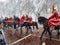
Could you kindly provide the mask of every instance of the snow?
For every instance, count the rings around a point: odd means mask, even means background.
[[[51,10],[52,10],[51,7],[52,7],[52,0],[51,1],[50,0],[47,0],[48,3],[46,3],[46,0],[0,0],[0,16],[3,16],[3,17],[10,17],[14,15],[21,17],[21,15],[25,14],[25,15],[28,14],[29,15],[29,13],[34,13],[32,15],[33,18],[36,18],[36,16],[35,15],[37,15],[39,12],[42,16],[49,17],[51,15]],[[57,3],[55,3],[55,1],[54,1],[54,4],[57,4]],[[58,6],[59,8],[60,6]],[[56,2],[58,2],[56,1]],[[7,3],[7,2],[9,2]],[[48,10],[46,11],[46,10]],[[48,14],[47,14],[48,13]],[[35,20],[35,19],[34,20]]]

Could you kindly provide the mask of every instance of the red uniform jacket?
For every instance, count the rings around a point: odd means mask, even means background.
[[[25,20],[27,18],[24,16],[23,15],[21,19]]]
[[[32,23],[32,18],[30,18],[32,17],[28,18],[29,23]]]
[[[59,17],[57,12],[56,12],[49,18],[48,25],[49,27],[53,26],[57,26],[60,25],[60,17]]]
[[[56,11],[50,18],[49,16],[49,20],[55,17],[56,18],[58,18],[58,13]]]
[[[13,20],[13,18],[11,16],[9,19],[8,17],[7,23],[11,23]]]
[[[20,24],[24,24],[24,23],[26,19],[25,15],[24,17],[23,15],[20,21]]]

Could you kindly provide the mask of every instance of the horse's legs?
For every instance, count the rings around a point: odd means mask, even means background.
[[[57,30],[57,34],[59,37],[60,32],[59,34],[59,30]]]
[[[32,34],[32,30],[30,26],[29,27],[29,28]]]
[[[47,28],[47,30],[49,34],[50,40],[51,38],[51,33],[49,28]]]
[[[18,28],[20,25],[21,24],[18,24]]]
[[[11,23],[10,25],[9,23],[9,27],[12,27]]]
[[[34,26],[33,24],[33,28],[34,30]]]
[[[27,35],[28,31],[28,27],[26,25],[26,30],[27,28],[26,33]]]
[[[16,29],[16,24],[14,22],[14,29]]]
[[[9,25],[7,23],[7,27],[9,30]]]
[[[21,31],[21,35],[22,33],[22,25],[20,29]]]
[[[53,27],[49,27],[51,28],[46,30],[51,30],[49,31],[51,32],[51,34],[54,28]],[[47,31],[45,33],[46,36],[47,32]]]
[[[40,38],[41,40],[44,33],[46,30],[44,29]]]
[[[29,23],[27,22],[25,22],[26,30],[26,35],[28,33],[29,27]]]
[[[38,29],[38,24],[37,23],[35,24],[37,29]]]
[[[48,27],[44,27],[44,31],[43,31],[41,36],[40,39],[42,39],[43,34],[46,32],[48,32],[51,40],[51,33]]]
[[[29,28],[30,29],[31,29],[30,25]]]
[[[45,33],[46,36],[47,32],[47,30]]]

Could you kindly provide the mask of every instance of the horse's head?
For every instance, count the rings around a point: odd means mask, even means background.
[[[48,19],[44,17],[40,17],[42,16],[38,17],[38,21],[40,24],[44,24]]]

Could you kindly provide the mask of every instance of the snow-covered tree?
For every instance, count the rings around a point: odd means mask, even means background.
[[[0,1],[0,15],[9,16],[7,17],[15,15],[17,16],[21,16],[24,12],[25,14],[34,13],[36,16],[39,12],[40,13],[44,14],[42,13],[48,13],[48,11],[48,10],[52,10],[51,9],[52,5],[55,4],[53,5],[58,4],[58,9],[60,7],[59,4],[60,1],[55,0],[53,3],[53,0],[7,0],[5,1]],[[49,11],[50,13],[52,12]],[[59,10],[60,12],[60,9]]]

